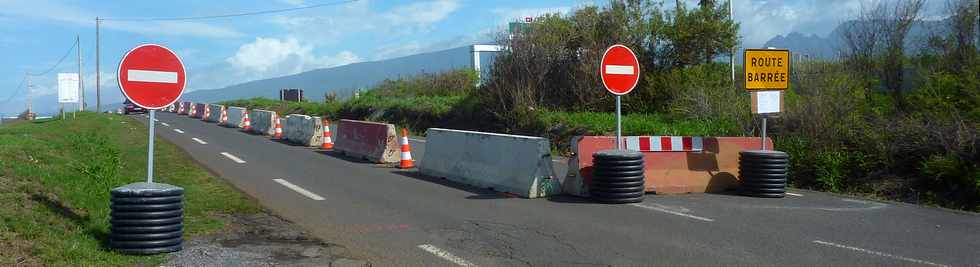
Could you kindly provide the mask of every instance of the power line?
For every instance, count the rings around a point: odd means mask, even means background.
[[[28,73],[28,75],[35,76],[40,76],[45,75],[56,69],[67,57],[78,46],[78,42],[73,42],[73,44],[58,61],[58,62],[45,71],[44,72],[34,73]]]
[[[336,5],[340,5],[360,1],[358,0],[348,0],[344,1],[339,1],[317,4],[296,7],[267,10],[217,15],[180,17],[169,17],[147,18],[102,18],[99,20],[108,21],[176,21],[197,20],[201,20],[223,18],[269,14],[287,12]]]

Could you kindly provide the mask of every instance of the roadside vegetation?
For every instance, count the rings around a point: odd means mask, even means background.
[[[112,188],[135,182],[145,181],[146,171],[147,129],[139,122],[123,116],[98,114],[82,112],[75,119],[61,120],[57,119],[6,123],[0,127],[0,230],[0,266],[158,266],[166,256],[129,256],[116,253],[107,248],[109,229],[109,193]],[[177,147],[164,141],[158,141],[155,146],[155,181],[185,187],[185,238],[216,232],[224,228],[228,215],[260,212],[259,206],[253,201],[199,167]]]
[[[274,100],[258,99],[225,102],[231,105],[272,108],[276,111],[391,122],[422,132],[429,126],[534,135],[550,138],[560,151],[567,148],[571,136],[611,134],[614,130],[614,98],[602,89],[597,70],[604,49],[615,42],[628,45],[639,55],[644,77],[632,93],[623,97],[624,135],[758,136],[759,117],[750,114],[750,96],[743,88],[739,65],[733,82],[728,64],[717,60],[728,57],[738,42],[739,25],[728,18],[728,2],[702,1],[699,6],[689,7],[679,0],[677,7],[665,9],[660,1],[614,0],[604,7],[585,7],[565,15],[551,14],[536,18],[529,31],[512,35],[502,33],[497,42],[510,48],[497,56],[489,78],[478,87],[475,73],[465,70],[386,81],[356,98],[342,101],[331,98],[321,103],[291,103],[283,105]],[[846,26],[841,57],[830,60],[793,60],[791,88],[786,93],[786,112],[770,118],[769,133],[776,143],[776,148],[791,154],[791,184],[796,187],[976,211],[980,211],[980,57],[977,50],[977,2],[969,0],[950,0],[946,30],[932,29],[929,40],[906,40],[912,24],[921,18],[923,0],[884,1],[867,7]]]

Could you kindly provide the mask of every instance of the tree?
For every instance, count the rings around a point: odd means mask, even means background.
[[[889,17],[880,18],[876,20],[884,34],[882,37],[886,48],[883,65],[883,72],[884,84],[892,93],[896,105],[899,110],[905,110],[906,107],[903,88],[902,89],[904,78],[905,40],[912,26],[918,19],[925,0],[899,0],[892,5],[882,3],[882,8],[887,11],[883,13]]]

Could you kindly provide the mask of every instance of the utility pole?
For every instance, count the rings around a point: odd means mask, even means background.
[[[77,62],[78,69],[79,91],[79,96],[78,111],[83,111],[85,106],[84,95],[84,84],[83,80],[81,55],[80,36],[76,34]]]
[[[26,120],[32,120],[32,113],[33,115],[32,106],[32,96],[33,86],[31,82],[30,74],[28,72],[27,75],[27,84],[28,88],[27,101],[27,109]]]
[[[100,23],[101,19],[98,17],[96,17],[96,85],[97,103],[96,112],[101,114],[101,98],[100,91],[101,81],[100,74],[101,76],[100,67]]]
[[[734,45],[731,50],[730,59],[731,75],[731,79],[733,83],[733,87],[734,85],[736,80],[735,73],[735,58],[736,48]],[[733,1],[735,0],[730,0],[728,4],[729,6],[730,18],[733,23],[735,20],[733,12]]]

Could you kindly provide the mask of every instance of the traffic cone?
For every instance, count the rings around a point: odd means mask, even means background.
[[[283,130],[282,127],[280,117],[279,119],[276,115],[275,122],[274,135],[274,139],[282,139]]]
[[[407,129],[403,128],[401,142],[401,157],[400,164],[399,168],[404,169],[414,168],[414,162],[411,155],[410,149],[410,145],[408,139],[408,134]]]
[[[324,118],[323,123],[323,140],[322,149],[331,149],[333,148],[332,135],[330,131],[330,124],[328,120]]]
[[[244,131],[248,131],[251,129],[251,125],[249,117],[247,111],[244,115],[243,120],[243,127],[242,127]]]

